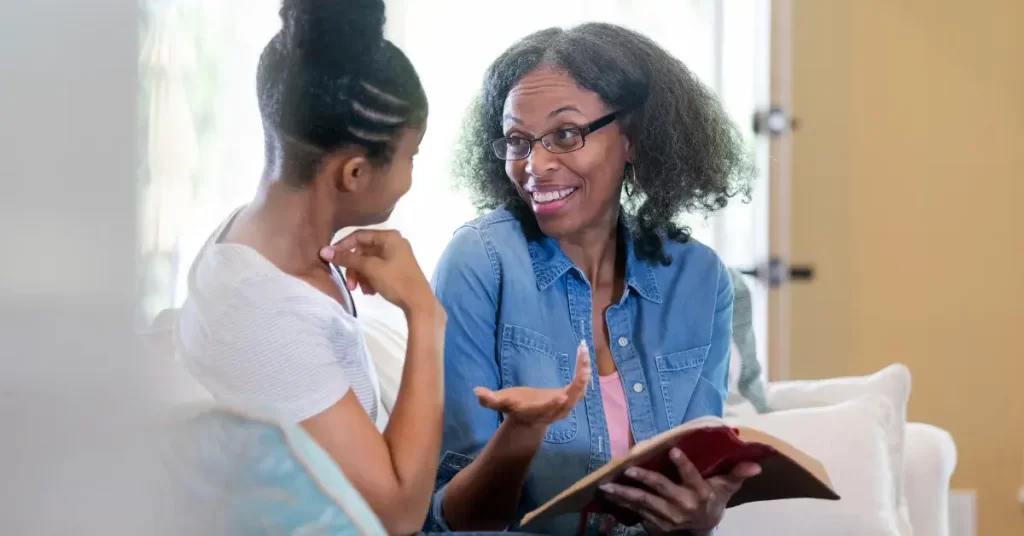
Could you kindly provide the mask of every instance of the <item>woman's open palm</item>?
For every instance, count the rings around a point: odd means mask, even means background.
[[[568,386],[561,388],[512,387],[495,391],[482,387],[474,389],[481,405],[505,414],[507,418],[528,426],[545,426],[565,418],[582,398],[591,379],[591,363],[589,351],[586,344],[582,341],[577,350],[575,376]]]

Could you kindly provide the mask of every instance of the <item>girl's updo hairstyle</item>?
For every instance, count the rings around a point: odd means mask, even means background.
[[[264,128],[268,168],[278,166],[279,175],[299,186],[306,184],[315,176],[324,157],[331,152],[347,146],[362,146],[372,161],[385,166],[390,161],[397,137],[404,129],[424,127],[427,115],[427,100],[418,76],[410,61],[394,44],[384,39],[385,6],[382,0],[284,0],[281,10],[282,28],[267,44],[261,55],[257,72],[257,95]]]

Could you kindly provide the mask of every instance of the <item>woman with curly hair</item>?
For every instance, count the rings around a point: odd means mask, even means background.
[[[636,443],[697,417],[721,414],[726,396],[733,296],[729,273],[712,250],[690,238],[688,230],[674,222],[680,214],[720,210],[734,195],[747,193],[752,170],[740,135],[713,94],[678,60],[643,35],[611,24],[586,24],[566,30],[555,28],[534,33],[513,45],[487,69],[482,92],[467,121],[456,170],[479,208],[491,211],[458,229],[438,264],[432,286],[448,315],[445,357],[446,407],[440,482],[430,519],[439,530],[502,529]],[[637,468],[627,473],[637,486],[606,485],[602,490],[607,499],[643,520],[633,531],[706,533],[717,527],[729,497],[760,467],[742,463],[729,475],[704,480],[679,450],[670,453],[680,475],[676,480]],[[607,526],[608,518],[564,516],[530,530],[558,535]]]

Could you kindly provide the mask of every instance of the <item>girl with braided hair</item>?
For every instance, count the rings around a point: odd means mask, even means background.
[[[410,186],[412,163],[425,130],[428,109],[424,90],[410,61],[396,46],[383,38],[384,6],[382,0],[284,0],[281,10],[282,28],[267,44],[259,60],[256,89],[265,132],[265,170],[253,199],[228,217],[200,251],[189,273],[188,296],[179,314],[176,338],[177,354],[195,378],[217,398],[269,407],[286,419],[300,424],[343,471],[392,535],[418,532],[426,517],[438,465],[442,422],[442,361],[446,317],[405,240],[397,232],[360,230],[329,246],[339,229],[383,223]],[[409,343],[401,391],[389,417],[382,406],[378,378],[367,353],[350,292],[358,288],[378,294],[403,309],[408,322]],[[346,280],[335,264],[348,269]]]

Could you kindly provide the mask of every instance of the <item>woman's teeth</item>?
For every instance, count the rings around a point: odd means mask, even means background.
[[[574,192],[577,188],[570,187],[561,190],[542,192],[535,191],[531,193],[533,201],[540,204],[549,203],[563,198]]]

